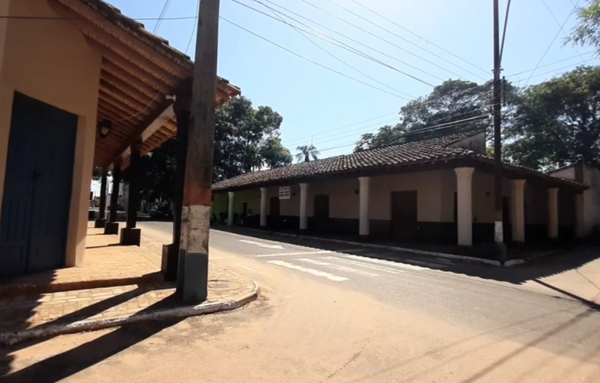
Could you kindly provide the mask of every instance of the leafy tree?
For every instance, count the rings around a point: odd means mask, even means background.
[[[283,118],[269,107],[262,106],[254,108],[250,100],[244,97],[237,97],[217,108],[215,116],[214,173],[213,180],[217,181],[266,167],[270,168],[284,166],[292,163],[293,158],[289,150],[282,146],[279,130]],[[142,172],[140,178],[142,196],[149,201],[159,199],[172,200],[176,166],[177,140],[173,138],[141,159]],[[128,174],[124,174],[125,180]]]
[[[522,94],[516,108],[515,121],[504,133],[508,143],[505,147],[506,153],[510,159],[522,165],[537,169],[553,168],[581,161],[600,166],[600,67],[580,67],[561,76],[540,84],[529,87]]]
[[[578,45],[587,46],[585,45],[594,46],[600,53],[600,0],[587,0],[587,7],[582,7],[577,10],[577,24],[574,28],[568,41]]]
[[[476,83],[462,80],[447,80],[437,87],[428,95],[409,102],[400,108],[400,122],[394,126],[386,125],[377,132],[364,134],[357,143],[355,150],[357,151],[421,139],[460,130],[476,128],[491,129],[491,120],[477,117],[486,116],[490,113],[492,90],[491,81],[481,85]],[[506,91],[506,100],[509,104],[516,96],[516,89],[508,82],[505,87]],[[509,109],[505,108],[504,114],[508,114]],[[493,134],[488,134],[489,139],[493,138]],[[474,119],[468,122],[462,120]],[[454,121],[457,125],[451,125]]]
[[[237,97],[217,109],[216,113],[215,138],[215,155],[214,162],[215,170],[214,177],[215,181],[230,178],[250,171],[262,169],[264,166],[271,167],[283,166],[292,163],[291,153],[281,144],[279,129],[283,119],[277,112],[266,106],[261,106],[255,109],[250,100],[244,97]]]
[[[310,145],[297,146],[297,151],[296,158],[298,162],[304,161],[305,162],[310,162],[311,158],[314,160],[317,160],[320,153],[316,148],[314,145],[310,144]]]

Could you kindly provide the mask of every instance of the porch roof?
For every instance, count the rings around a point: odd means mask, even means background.
[[[291,182],[306,182],[327,179],[366,176],[413,171],[423,171],[432,170],[436,164],[437,168],[447,168],[463,166],[472,166],[484,171],[490,171],[494,163],[492,158],[477,153],[472,150],[459,147],[451,146],[482,131],[480,130],[470,130],[439,137],[409,142],[391,146],[363,151],[309,162],[298,163],[284,167],[248,173],[213,184],[212,190],[216,192],[238,190],[256,187],[284,185]],[[524,178],[569,188],[575,191],[584,190],[586,187],[580,183],[552,176],[524,167],[503,163],[503,176],[514,179]]]
[[[194,65],[189,56],[170,46],[166,40],[147,31],[142,24],[122,14],[119,9],[101,0],[48,0],[52,7],[59,15],[75,23],[84,35],[86,40],[91,47],[102,54],[102,60],[98,104],[98,123],[104,120],[110,120],[112,124],[112,132],[105,138],[97,138],[95,147],[94,162],[97,166],[106,167],[120,157],[127,158],[130,145],[142,137],[143,143],[142,154],[148,153],[176,134],[177,127],[171,99],[167,99],[167,95],[173,95],[179,91],[190,92]],[[217,84],[217,95],[215,100],[218,105],[241,93],[240,89],[219,76]]]

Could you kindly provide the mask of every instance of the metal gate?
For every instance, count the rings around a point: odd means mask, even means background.
[[[63,266],[65,257],[72,184],[72,180],[77,129],[77,116],[16,92],[13,103],[0,228],[0,279],[51,269]]]

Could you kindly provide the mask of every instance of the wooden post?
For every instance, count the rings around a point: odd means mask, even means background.
[[[183,272],[178,278],[182,277],[183,299],[188,302],[201,302],[207,298],[210,217],[211,203],[211,192],[213,169],[213,154],[215,115],[214,117],[217,80],[218,25],[219,19],[219,0],[204,0],[200,3],[192,95],[192,102],[182,215],[182,226],[181,247],[184,261],[180,268]]]
[[[95,222],[95,228],[104,228],[106,224],[106,204],[107,182],[107,171],[103,169],[101,180],[100,197],[99,215]]]
[[[164,274],[165,281],[173,282],[177,279],[180,251],[181,229],[183,196],[185,177],[189,129],[191,100],[191,87],[186,91],[176,94],[176,101],[173,106],[177,121],[177,144],[176,169],[174,183],[173,210],[173,244],[163,246],[163,252],[162,271]]]
[[[120,158],[114,162],[113,166],[112,175],[113,181],[111,194],[110,205],[109,220],[105,226],[105,230],[104,234],[108,234],[113,235],[119,234],[119,225],[117,221],[117,208],[119,193],[121,178],[121,169],[122,161]]]
[[[126,228],[122,229],[120,243],[122,245],[135,245],[140,246],[141,242],[141,230],[136,228],[137,220],[137,215],[140,201],[139,190],[139,179],[142,142],[135,142],[131,147],[129,177],[128,200],[126,224]]]

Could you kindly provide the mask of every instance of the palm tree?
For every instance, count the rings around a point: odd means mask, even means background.
[[[307,145],[299,146],[295,149],[299,152],[296,154],[296,158],[298,162],[302,161],[306,162],[310,162],[310,160],[311,156],[313,160],[317,160],[320,153],[316,148],[315,146],[311,144],[312,145]]]

